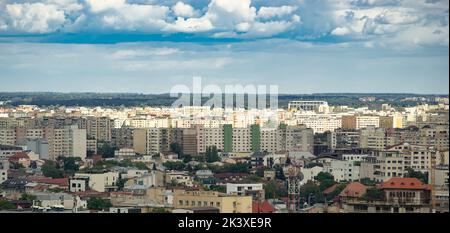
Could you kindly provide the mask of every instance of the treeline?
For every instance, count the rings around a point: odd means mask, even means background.
[[[8,92],[4,93],[0,93],[0,101],[11,101],[7,104],[14,106],[21,105],[35,105],[43,107],[58,106],[83,106],[92,107],[96,106],[111,107],[118,107],[122,106],[126,107],[135,106],[169,106],[178,98],[172,97],[168,94],[147,94],[125,93],[67,93],[45,92]],[[401,101],[405,98],[416,97],[424,97],[430,99],[429,103],[433,103],[431,99],[440,95],[397,94],[385,93],[387,94],[359,93],[349,93],[339,94],[326,93],[322,94],[280,94],[278,97],[278,103],[279,107],[286,108],[289,102],[295,100],[321,100],[326,101],[332,106],[344,105],[352,107],[358,107],[370,105],[378,105],[383,103],[387,103],[397,107],[402,107],[413,106],[422,102],[420,101]],[[377,98],[372,102],[362,102],[359,98],[369,96]],[[210,98],[202,98],[203,104]],[[225,96],[222,97],[224,103]]]

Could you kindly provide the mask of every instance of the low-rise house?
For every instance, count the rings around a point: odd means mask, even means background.
[[[252,197],[255,200],[259,200],[264,199],[264,191],[263,184],[261,183],[256,183],[252,184],[248,183],[227,183],[226,186],[226,192],[228,195],[249,196],[256,195]]]
[[[26,185],[29,182],[25,179],[7,179],[7,180],[3,182],[0,186],[4,193],[5,194],[3,195],[9,199],[16,200],[20,198],[21,196],[25,191]]]
[[[210,207],[218,208],[221,213],[252,213],[252,196],[245,196],[229,195],[220,193],[216,191],[197,191],[175,190],[174,194],[175,192],[173,203],[175,209],[188,209]]]
[[[30,167],[31,161],[27,153],[23,152],[18,152],[8,158],[9,162],[12,164],[19,164],[26,168]]]
[[[429,213],[432,211],[431,200],[431,186],[423,183],[416,178],[407,178],[395,177],[387,180],[381,184],[377,185],[376,189],[372,189],[371,192],[377,192],[378,197],[369,197],[368,192],[370,192],[366,188],[367,196],[360,195],[364,187],[355,186],[354,191],[347,194],[344,193],[345,190],[339,195],[343,211],[345,212],[358,213]]]
[[[276,178],[276,171],[274,170],[265,170],[264,173],[264,179],[267,181],[275,180]]]
[[[72,192],[76,192],[85,191],[89,188],[98,192],[104,192],[113,191],[117,189],[117,182],[119,178],[119,172],[107,172],[105,173],[94,174],[92,173],[76,173],[69,181],[69,190]]]
[[[204,179],[213,177],[214,173],[210,170],[197,170],[195,174],[196,177],[200,179]]]
[[[176,184],[180,184],[188,187],[192,187],[193,185],[193,181],[191,176],[185,171],[169,171],[167,172],[166,173],[166,184],[172,184],[173,182]]]
[[[162,172],[158,170],[152,170],[150,171],[149,171],[145,174],[141,176],[130,179],[125,182],[125,186],[136,185],[144,185],[148,187],[157,187],[164,186],[165,181],[164,176],[164,172]]]
[[[238,182],[242,182],[246,180],[244,179],[247,179],[249,175],[246,173],[218,173],[213,176],[217,179],[217,185],[224,185],[229,182],[237,183]]]
[[[67,178],[57,178],[39,177],[33,176],[27,178],[28,182],[30,182],[35,183],[39,185],[47,185],[48,189],[53,189],[68,190],[69,184],[69,179]]]

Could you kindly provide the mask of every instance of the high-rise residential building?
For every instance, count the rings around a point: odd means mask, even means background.
[[[280,129],[281,134],[279,139],[283,150],[292,151],[307,151],[313,153],[314,151],[314,133],[312,129],[308,128],[304,125],[298,125],[296,126],[288,126],[284,129]]]
[[[303,114],[295,115],[294,118],[295,120],[293,124],[288,124],[291,125],[305,125],[309,128],[311,128],[314,132],[315,133],[323,133],[327,131],[333,131],[336,129],[341,128],[342,124],[342,117],[341,115],[333,114],[326,114],[306,113],[308,114]]]
[[[16,133],[15,129],[9,128],[0,128],[0,144],[3,145],[15,145],[16,143]]]
[[[111,145],[120,148],[133,148],[133,130],[135,129],[129,128],[115,128],[111,130]]]
[[[133,148],[135,152],[140,154],[149,155],[160,153],[167,153],[170,149],[170,136],[171,130],[168,128],[148,128],[146,129],[135,129],[133,132]]]
[[[379,116],[361,115],[359,116],[342,116],[342,128],[345,129],[360,129],[370,127],[380,127],[380,118]]]
[[[338,129],[328,134],[329,138],[328,140],[330,144],[331,149],[346,148],[353,148],[358,147],[359,143],[360,135],[360,131],[355,129]]]
[[[78,126],[82,129],[86,129],[86,130],[88,137],[91,137],[99,141],[107,141],[107,142],[111,141],[111,131],[114,127],[114,120],[109,118],[110,117],[89,117],[85,118],[81,118],[78,122]]]
[[[80,129],[75,125],[67,126],[63,128],[49,128],[46,134],[49,145],[49,158],[52,160],[56,160],[59,156],[68,157],[78,157],[82,159],[86,158],[86,151],[87,153],[86,144],[86,129]]]

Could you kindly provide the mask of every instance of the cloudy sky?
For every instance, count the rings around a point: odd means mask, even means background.
[[[167,93],[174,84],[191,84],[193,76],[201,76],[204,84],[232,84],[279,85],[280,93],[357,92],[393,92],[449,94],[449,0],[202,0],[0,0],[0,91],[124,92]]]

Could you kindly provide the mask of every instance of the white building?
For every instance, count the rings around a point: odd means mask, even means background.
[[[305,184],[309,181],[314,181],[314,179],[318,174],[324,170],[323,167],[317,166],[315,166],[311,168],[301,168],[301,173],[303,174],[303,178],[300,182],[301,185]]]
[[[339,182],[344,181],[350,181],[359,180],[360,178],[360,166],[353,161],[341,160],[333,160],[328,163],[325,163],[324,166],[323,170],[328,173],[332,174],[334,177],[335,181]]]
[[[69,184],[71,189],[73,183],[79,184],[83,182],[87,182],[87,185],[89,188],[98,192],[105,192],[111,190],[116,190],[117,188],[117,182],[119,178],[119,173],[117,172],[108,172],[106,173],[95,174],[83,173],[76,173],[74,177],[70,180]],[[86,187],[83,188],[86,190]],[[83,191],[85,190],[80,190]]]
[[[261,183],[256,183],[252,184],[246,183],[227,183],[226,186],[226,193],[229,195],[234,195],[245,196],[247,191],[263,191],[263,184]]]

